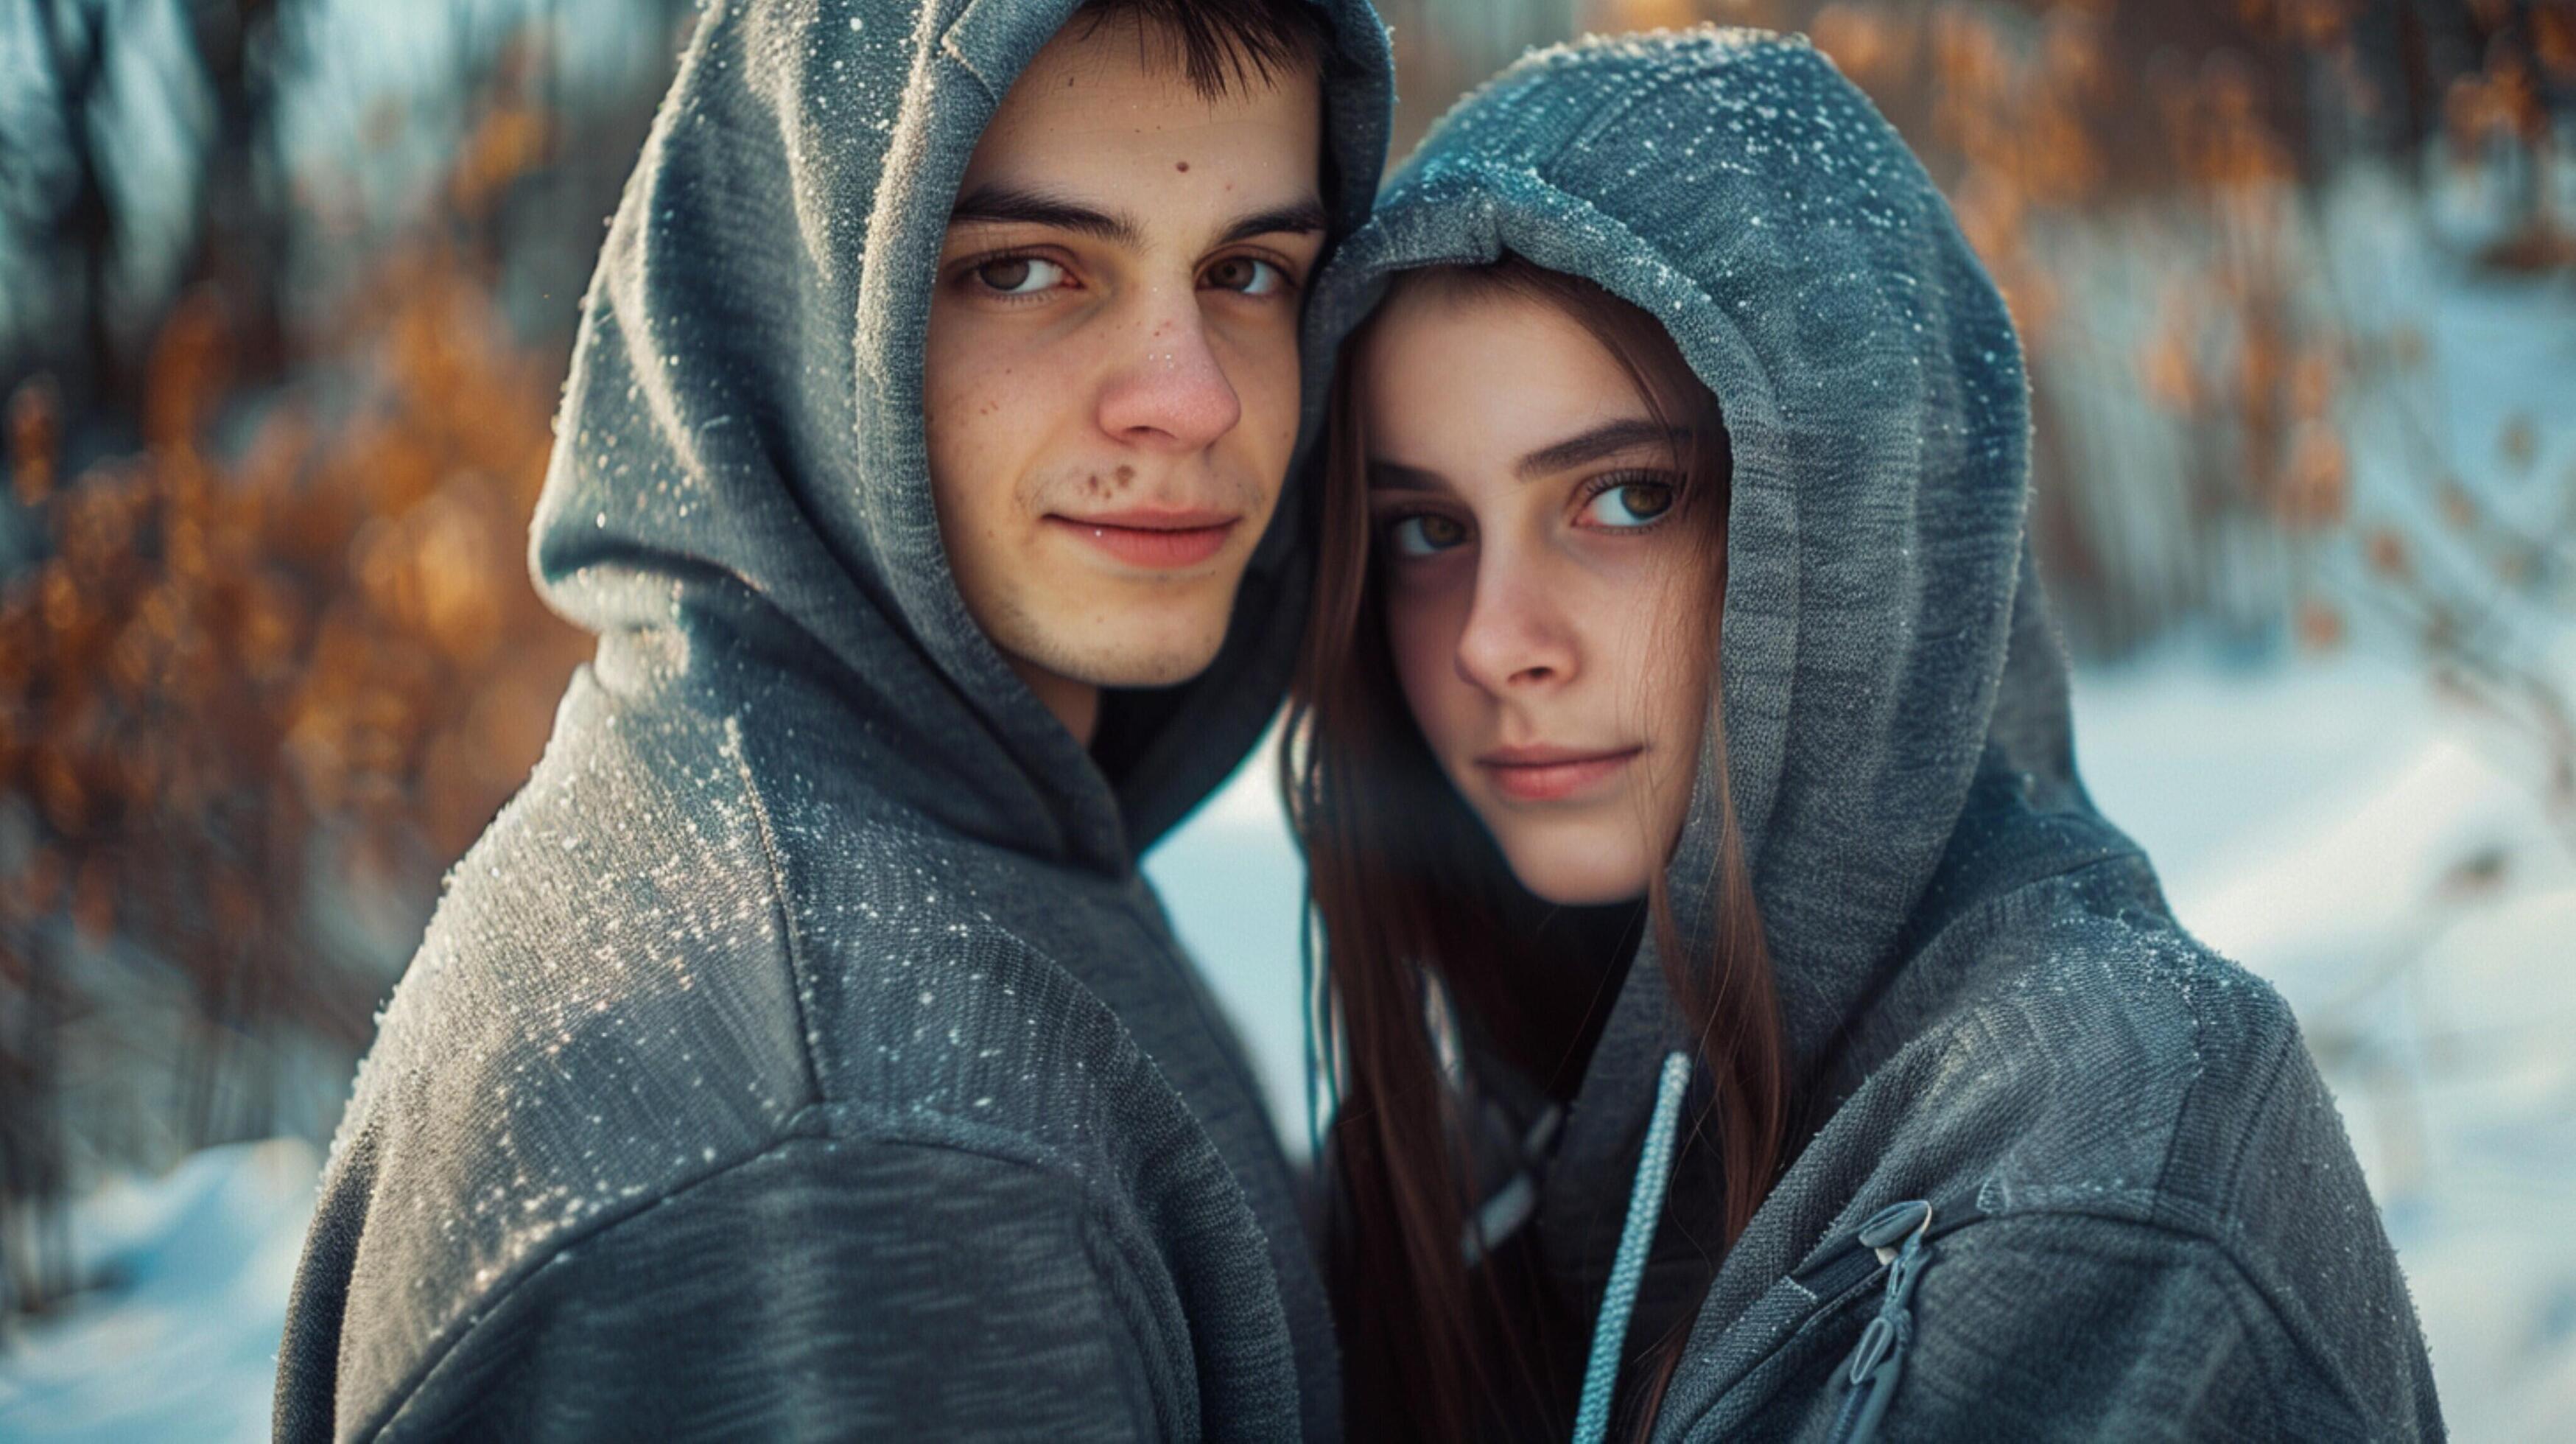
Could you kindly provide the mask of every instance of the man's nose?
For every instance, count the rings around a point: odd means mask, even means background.
[[[1138,317],[1098,401],[1098,418],[1102,429],[1127,444],[1185,454],[1208,447],[1239,423],[1242,413],[1241,400],[1212,347],[1193,292],[1182,304],[1158,303]]]

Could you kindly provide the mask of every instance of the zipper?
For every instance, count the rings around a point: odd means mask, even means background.
[[[1881,1210],[1831,1252],[1789,1277],[1820,1300],[1829,1301],[1873,1276],[1892,1261],[1893,1250],[1882,1256],[1877,1247],[1864,1241],[1863,1234],[1874,1223],[1898,1209],[1931,1210],[1933,1218],[1925,1234],[1926,1244],[1970,1223],[1984,1219],[1988,1215],[1971,1193],[1934,1206],[1921,1200],[1908,1200]]]
[[[1874,1438],[1898,1383],[1913,1332],[1911,1301],[1923,1270],[1931,1262],[1931,1240],[1986,1215],[1970,1197],[1938,1209],[1929,1201],[1918,1199],[1893,1203],[1870,1217],[1837,1251],[1792,1277],[1820,1298],[1833,1299],[1883,1273],[1886,1278],[1879,1307],[1835,1377],[1845,1395],[1828,1438],[1830,1444],[1865,1444]]]

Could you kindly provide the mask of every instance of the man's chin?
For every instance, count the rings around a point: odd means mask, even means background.
[[[1202,675],[1217,657],[1222,645],[1222,635],[1203,644],[1170,648],[1147,648],[1137,651],[1095,655],[1077,659],[1065,674],[1094,686],[1106,688],[1162,688],[1183,685]]]
[[[1088,629],[1079,635],[1043,635],[1006,640],[1006,648],[1046,671],[1070,681],[1101,688],[1161,688],[1184,684],[1203,674],[1220,653],[1225,635],[1222,625],[1179,631],[1168,627],[1169,618],[1154,619],[1167,625],[1121,632],[1113,622]]]

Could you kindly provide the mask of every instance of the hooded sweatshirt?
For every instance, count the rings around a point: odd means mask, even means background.
[[[1237,766],[1280,701],[1307,583],[1312,487],[1292,479],[1213,665],[1188,686],[1110,697],[1088,753],[1021,683],[970,619],[943,553],[924,454],[922,360],[935,266],[958,177],[1011,81],[1073,12],[1072,0],[721,0],[704,11],[611,225],[586,305],[532,539],[532,568],[549,603],[601,639],[565,694],[544,760],[462,862],[386,1011],[329,1160],[290,1307],[277,1386],[277,1437],[746,1437],[1329,1438],[1339,1425],[1330,1321],[1285,1167],[1244,1055],[1176,942],[1135,858]],[[1342,235],[1362,219],[1382,161],[1392,84],[1384,30],[1362,0],[1329,0],[1324,200]]]
[[[1489,262],[1505,251],[1596,282],[1659,319],[1725,411],[1734,461],[1717,689],[1732,791],[1777,978],[1797,1123],[1783,1174],[1711,1278],[1723,1184],[1692,1149],[1666,1189],[1645,1149],[1666,1059],[1691,1045],[1651,946],[1631,963],[1561,1124],[1537,1118],[1540,1090],[1467,1036],[1496,1137],[1555,1139],[1494,1169],[1536,1189],[1526,1238],[1555,1294],[1587,1320],[1625,1292],[1609,1286],[1623,1232],[1639,1233],[1635,1316],[1612,1356],[1619,1427],[1632,1428],[1650,1384],[1637,1361],[1674,1330],[1688,1337],[1652,1422],[1655,1439],[1824,1438],[1854,1431],[1868,1408],[1891,1438],[2421,1437],[2441,1433],[2426,1352],[2395,1259],[2331,1101],[2279,996],[2178,926],[2145,856],[2091,805],[2074,764],[2066,672],[2025,545],[2030,420],[2023,360],[2007,310],[1921,166],[1863,95],[1802,39],[1704,30],[1580,43],[1529,56],[1459,104],[1406,164],[1318,289],[1316,335],[1340,334],[1406,268]],[[1721,815],[1712,738],[1668,879],[1684,938],[1708,938]],[[1705,1067],[1674,1084],[1685,1121],[1708,1101]]]

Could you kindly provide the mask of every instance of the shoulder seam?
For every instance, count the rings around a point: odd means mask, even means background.
[[[806,1011],[805,987],[808,962],[787,904],[788,891],[785,870],[768,805],[744,755],[739,717],[729,713],[722,721],[724,743],[753,815],[769,877],[771,908],[788,961],[790,1002],[796,1016],[798,1057],[803,1070],[809,1097],[821,1099],[820,1073],[815,1061],[811,1024]]]
[[[2304,1043],[2294,1031],[2275,1035],[2271,1041],[2262,1081],[2244,1108],[2247,1118],[2259,1116],[2272,1100],[2293,1062],[2293,1049],[2304,1050]],[[2220,1207],[2228,1207],[2236,1198],[2253,1135],[2250,1129],[2238,1131],[2215,1197]],[[2177,1113],[2177,1128],[2168,1145],[2166,1167],[2170,1169],[2173,1150],[2179,1146],[2182,1133],[2181,1124],[2199,1090],[2200,1077],[2195,1077],[2193,1090]],[[2160,1195],[2163,1191],[2164,1177],[2160,1174],[2158,1185]],[[2200,1023],[2195,1011],[2195,1030]]]

